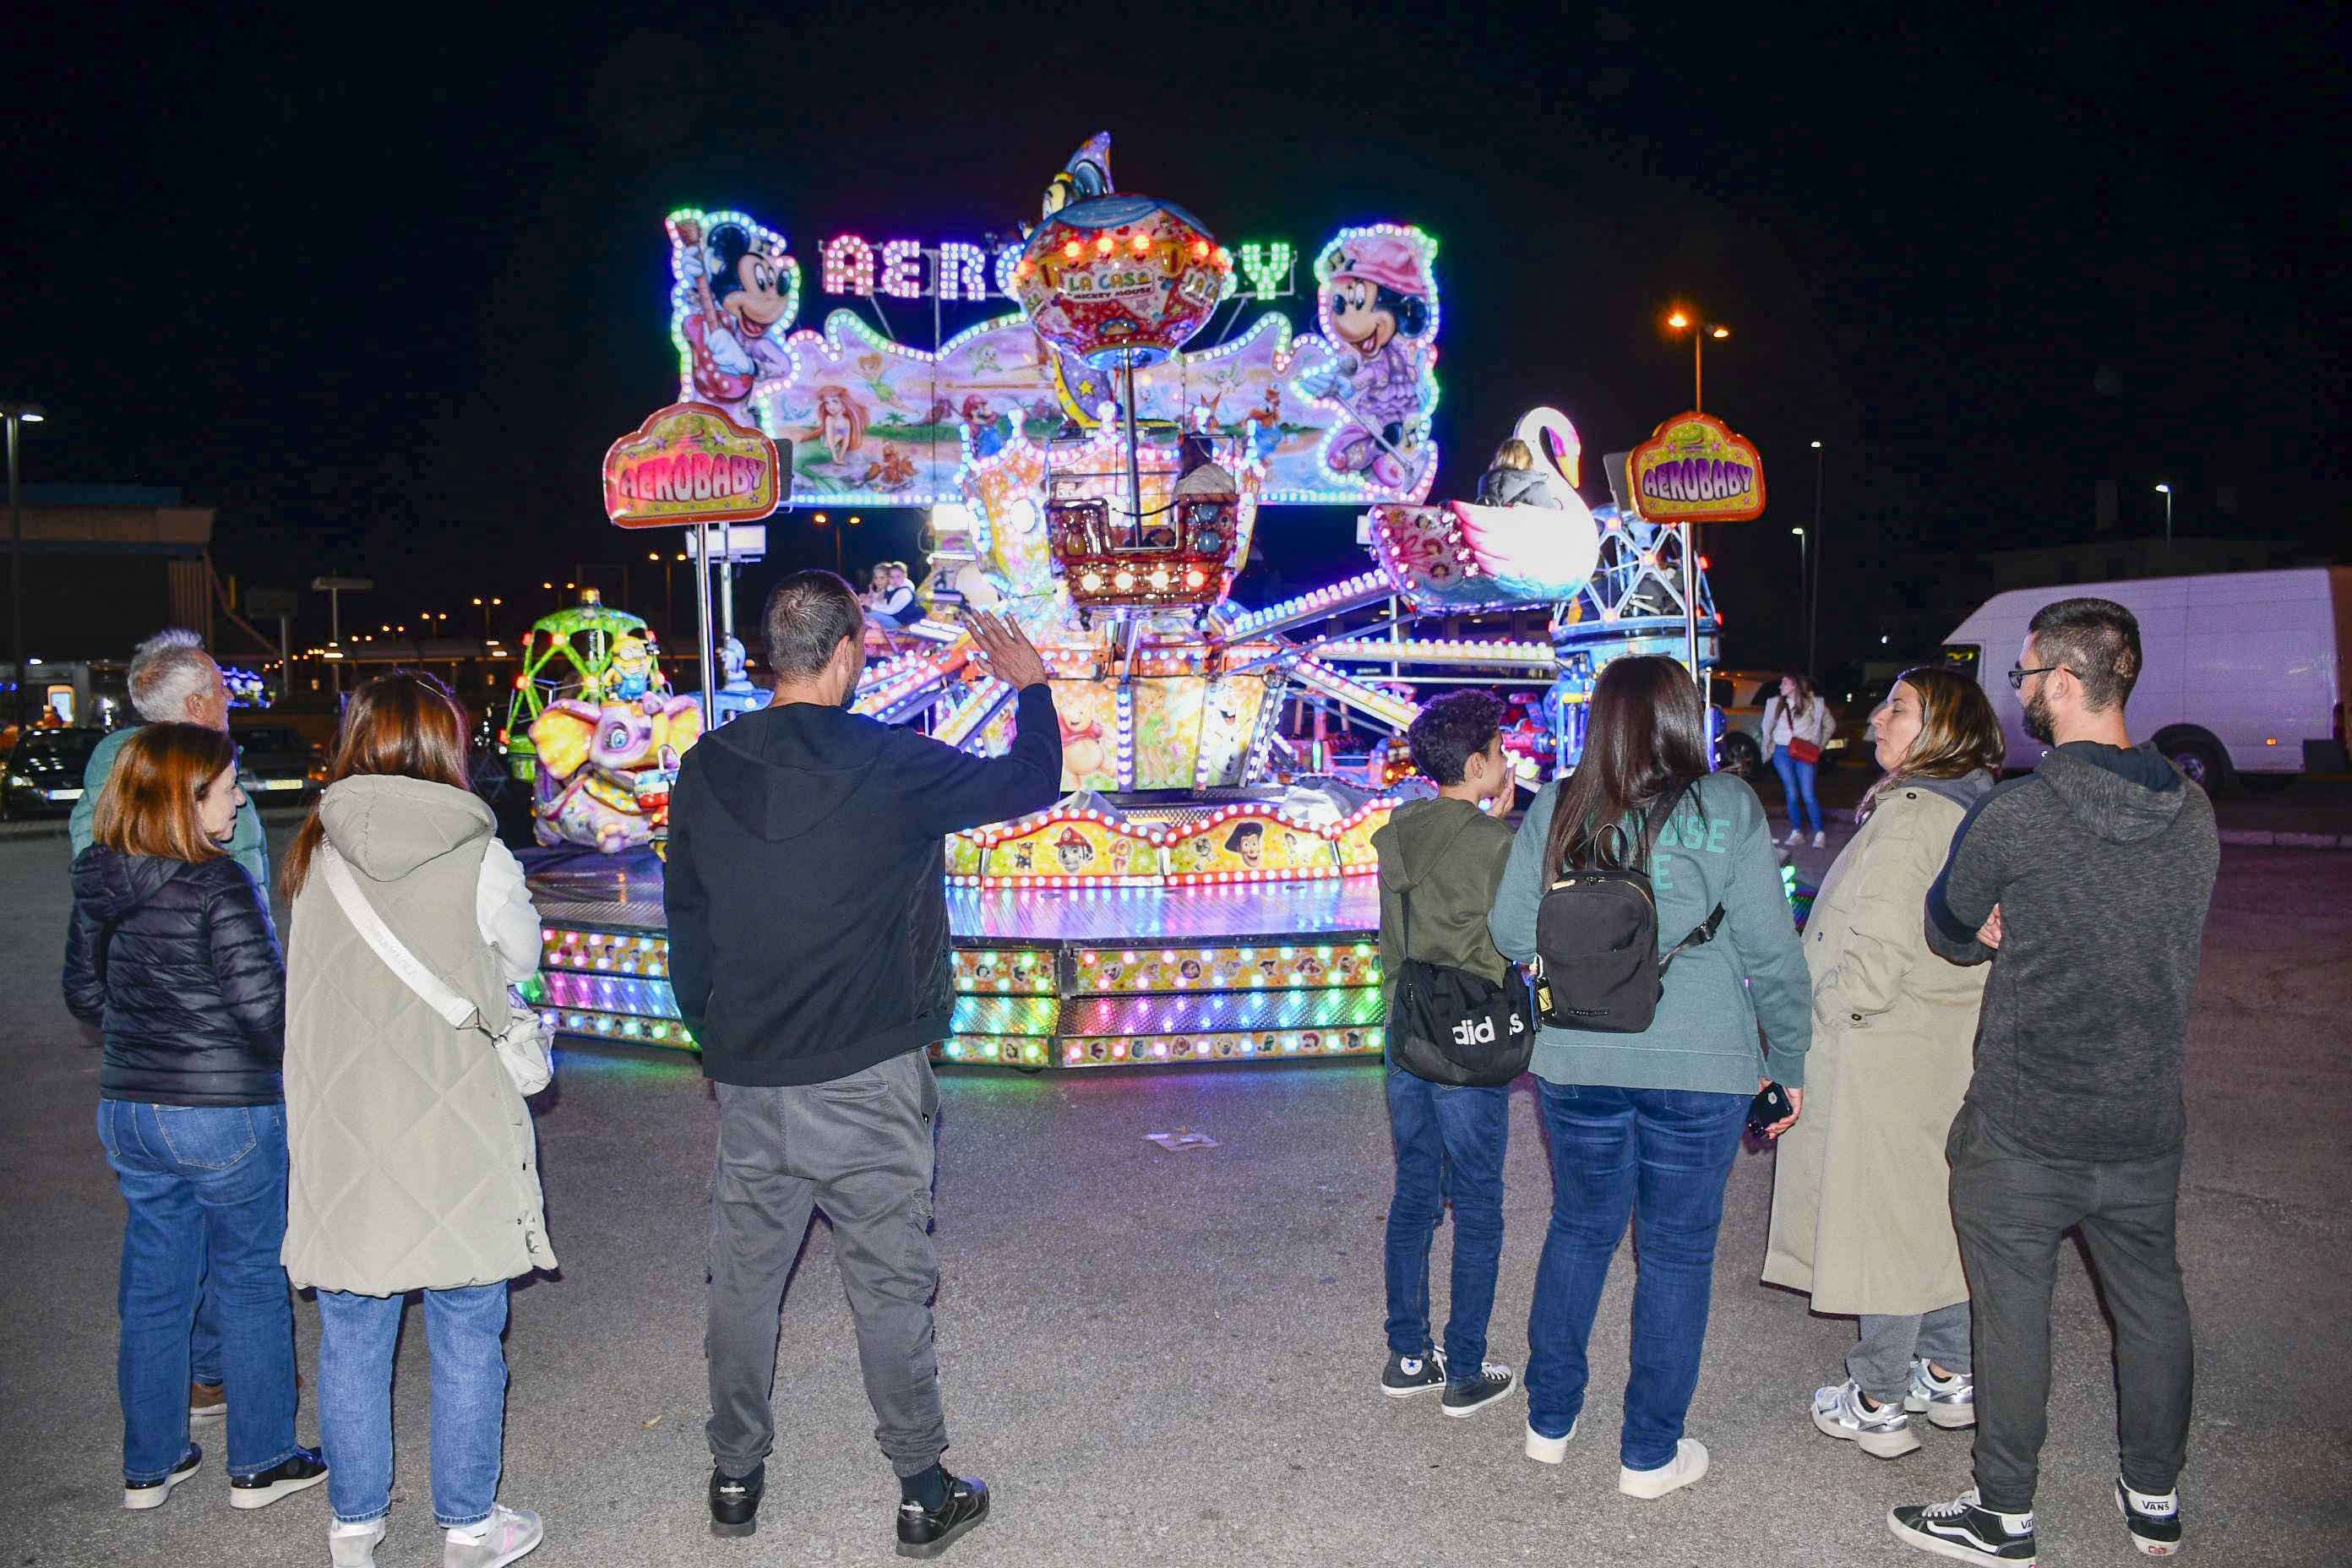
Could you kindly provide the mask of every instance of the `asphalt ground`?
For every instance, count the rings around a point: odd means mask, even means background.
[[[956,1468],[990,1479],[998,1511],[949,1555],[966,1564],[1886,1564],[1925,1561],[1885,1536],[1888,1505],[1948,1499],[1969,1483],[1967,1435],[1927,1430],[1922,1453],[1884,1463],[1815,1434],[1805,1413],[1814,1385],[1837,1379],[1853,1327],[1757,1282],[1772,1173],[1769,1152],[1743,1153],[1729,1187],[1707,1351],[1689,1427],[1714,1453],[1706,1480],[1655,1502],[1613,1489],[1633,1267],[1628,1247],[1601,1304],[1585,1423],[1558,1469],[1523,1459],[1518,1397],[1463,1420],[1378,1394],[1388,1142],[1378,1068],[1338,1064],[1029,1078],[974,1068],[943,1075],[938,1214],[940,1341]],[[781,1431],[758,1535],[722,1542],[705,1529],[700,1260],[714,1108],[687,1058],[582,1049],[562,1052],[558,1093],[538,1120],[553,1240],[564,1268],[515,1291],[504,1500],[542,1512],[550,1533],[532,1563],[822,1564],[890,1562],[890,1477],[874,1447],[826,1230],[815,1227],[785,1309],[777,1395]],[[2179,1226],[2201,1357],[2197,1418],[2184,1493],[2190,1551],[2216,1564],[2344,1562],[2336,1500],[2352,1464],[2346,1249],[2352,1199],[2345,953],[2352,949],[2352,855],[2225,849],[2189,1058],[2192,1116]],[[228,1509],[217,1428],[199,1430],[205,1468],[155,1512],[121,1510],[111,1303],[122,1211],[92,1129],[98,1053],[63,1010],[55,979],[66,905],[64,844],[46,836],[0,842],[0,1066],[5,1084],[0,1242],[12,1260],[0,1308],[0,1561],[16,1565],[324,1563],[324,1488],[250,1513]],[[2114,1509],[2109,1338],[2079,1254],[2067,1251],[2056,1299],[2056,1387],[2039,1512],[2045,1563],[2136,1563]],[[1527,1081],[1514,1092],[1507,1243],[1490,1353],[1517,1368],[1549,1186]],[[412,1310],[397,1384],[398,1481],[385,1565],[437,1563],[427,1483],[427,1352]],[[1217,1146],[1165,1152],[1147,1132],[1203,1131]],[[315,1373],[316,1310],[297,1302],[302,1367]]]

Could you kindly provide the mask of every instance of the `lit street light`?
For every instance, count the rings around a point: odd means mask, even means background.
[[[2166,531],[2165,570],[2168,576],[2172,569],[2172,538],[2173,514],[2172,488],[2167,483],[2159,483],[2154,489],[2165,498]]]
[[[8,503],[11,521],[10,590],[15,697],[11,709],[13,725],[21,732],[24,723],[27,658],[21,579],[22,537],[21,500],[19,488],[19,426],[45,421],[45,412],[37,405],[0,404],[0,419],[5,422]]]
[[[1694,353],[1694,395],[1692,406],[1694,411],[1703,411],[1703,344],[1707,339],[1725,340],[1731,335],[1730,329],[1721,324],[1699,322],[1694,314],[1677,307],[1664,321],[1671,331],[1679,332],[1687,330],[1691,331]]]

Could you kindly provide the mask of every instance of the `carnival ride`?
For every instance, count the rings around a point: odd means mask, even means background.
[[[1286,318],[1265,316],[1230,347],[1187,348],[1234,288],[1234,260],[1200,220],[1171,204],[1111,188],[1106,136],[1095,138],[1058,176],[1005,281],[1023,309],[931,354],[876,353],[862,321],[843,311],[816,332],[742,344],[751,317],[712,308],[713,289],[756,226],[739,215],[673,216],[682,364],[689,394],[728,391],[773,434],[829,453],[849,485],[876,482],[836,419],[852,354],[866,385],[903,405],[950,409],[971,378],[1043,395],[996,416],[964,391],[952,493],[932,494],[926,617],[865,669],[853,710],[985,754],[1010,743],[1013,690],[978,668],[958,617],[966,603],[1014,616],[1046,659],[1062,731],[1066,798],[1048,812],[950,837],[945,854],[959,1005],[940,1058],[1035,1068],[1378,1054],[1382,1045],[1372,835],[1396,801],[1311,773],[1276,721],[1286,700],[1339,710],[1400,735],[1418,711],[1412,682],[1464,674],[1549,680],[1541,706],[1557,766],[1581,752],[1583,706],[1600,668],[1627,652],[1713,653],[1715,623],[1703,571],[1676,533],[1620,503],[1591,510],[1578,495],[1582,444],[1565,415],[1538,407],[1517,425],[1562,503],[1556,509],[1423,504],[1434,472],[1435,242],[1417,229],[1386,225],[1343,230],[1316,259],[1318,334],[1293,338]],[[661,1044],[691,1045],[668,991],[658,912],[593,867],[533,879],[548,929],[543,1001],[559,1029]],[[1364,573],[1253,611],[1229,599],[1265,501],[1346,504],[1366,510],[1371,563]],[[1550,610],[1545,642],[1408,636],[1423,620],[1532,608]],[[797,272],[775,238],[764,277],[772,295],[797,299]],[[913,360],[929,368],[922,397],[889,378]],[[740,362],[747,373],[709,387],[713,366]],[[1236,392],[1253,412],[1226,420],[1218,410]]]

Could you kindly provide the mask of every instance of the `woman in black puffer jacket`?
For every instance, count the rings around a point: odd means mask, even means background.
[[[118,1385],[124,1413],[124,1506],[157,1508],[202,1459],[188,1439],[189,1334],[207,1263],[222,1328],[231,1505],[250,1510],[326,1479],[318,1455],[294,1442],[295,1376],[290,1299],[279,1255],[285,1226],[288,1159],[282,1088],[284,975],[278,952],[251,877],[224,850],[243,805],[231,736],[196,724],[147,725],[122,746],[96,811],[94,841],[73,863],[75,903],[63,976],[69,1010],[105,1032],[99,1131],[128,1206],[121,1270]]]

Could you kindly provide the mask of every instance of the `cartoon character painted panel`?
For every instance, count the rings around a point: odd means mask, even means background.
[[[669,794],[682,755],[702,733],[701,706],[692,698],[648,693],[594,704],[567,698],[551,702],[530,726],[539,762],[534,832],[541,845],[570,843],[596,847],[608,854],[652,843],[666,831]]]

